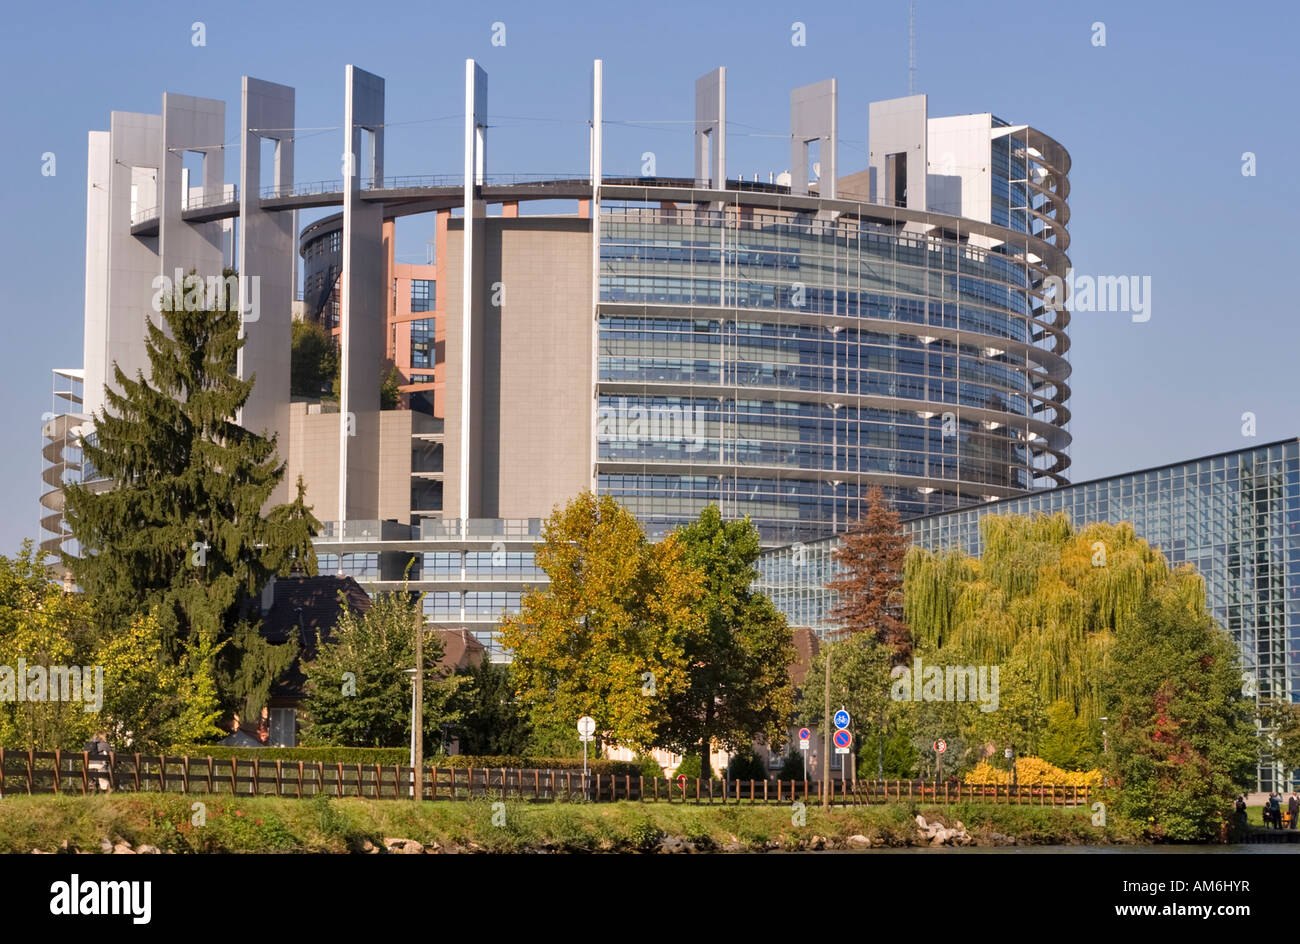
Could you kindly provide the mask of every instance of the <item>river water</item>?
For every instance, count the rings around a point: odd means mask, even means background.
[[[827,849],[828,853],[849,853],[870,856],[1018,856],[1025,853],[1034,856],[1285,856],[1300,853],[1300,843],[1253,843],[1236,845],[1045,845],[941,846],[935,850],[927,846],[904,846],[900,848],[860,849]]]

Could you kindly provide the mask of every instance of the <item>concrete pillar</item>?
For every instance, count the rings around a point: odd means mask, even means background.
[[[458,457],[458,500],[455,512],[462,521],[481,514],[482,489],[481,480],[482,457],[480,421],[474,410],[482,396],[483,287],[482,282],[486,207],[479,193],[486,174],[487,73],[471,59],[466,59],[465,68],[464,185],[463,193],[464,229],[462,257],[461,374]]]
[[[239,186],[240,224],[238,231],[237,266],[245,305],[242,330],[246,342],[239,353],[238,376],[242,379],[255,378],[253,389],[239,419],[240,425],[260,434],[277,437],[279,458],[284,459],[289,448],[291,333],[295,239],[292,211],[268,211],[261,209],[262,157],[261,141],[265,138],[277,142],[270,184],[285,193],[293,186],[293,131],[295,119],[295,89],[245,76],[242,80],[241,105],[241,155]],[[288,501],[295,483],[285,480],[270,497],[273,504]]]
[[[593,61],[592,91],[591,146],[590,150],[592,189],[591,220],[592,249],[591,256],[591,294],[590,423],[591,435],[589,440],[590,470],[590,488],[595,493],[598,483],[598,445],[597,441],[599,396],[599,315],[600,293],[601,188],[603,173],[603,60],[598,59]]]
[[[184,222],[181,212],[193,202],[219,198],[224,190],[225,102],[170,93],[163,93],[161,119],[163,149],[158,176],[159,236],[160,273],[174,279],[176,269],[194,270],[202,277],[220,277],[222,270],[222,225],[220,221],[196,224]],[[183,156],[189,150],[203,155],[202,183],[184,179]],[[187,181],[190,191],[202,190],[193,198],[184,189]]]
[[[697,186],[724,190],[726,178],[726,116],[725,67],[719,67],[695,82],[695,180]]]
[[[133,216],[154,215],[159,203],[158,176],[162,150],[161,116],[112,111],[106,158],[101,152],[105,140],[92,134],[88,167],[87,274],[86,322],[84,344],[84,407],[87,414],[105,409],[105,385],[113,385],[114,363],[131,379],[141,370],[148,376],[145,326],[151,318],[158,324],[158,317],[153,310],[153,281],[160,271],[157,237],[136,237],[131,235]],[[92,296],[102,289],[99,299]]]
[[[363,192],[383,176],[385,80],[348,64],[345,75],[345,109],[343,169],[342,279],[340,321],[341,370],[338,521],[374,519],[378,516],[379,465],[379,385],[384,346],[383,280],[385,265],[382,234],[382,204],[362,201]],[[368,153],[363,153],[364,131],[370,132]]]
[[[836,198],[838,173],[837,160],[838,128],[837,121],[837,80],[832,78],[796,89],[791,93],[791,193],[808,195],[809,168],[808,145],[814,141],[820,141],[820,154],[819,197]]]
[[[871,199],[892,206],[902,205],[910,209],[925,211],[927,207],[928,157],[927,151],[928,131],[927,96],[922,94],[902,98],[870,103],[868,137],[869,162],[873,188]],[[905,191],[906,200],[899,196]]]
[[[102,408],[104,383],[108,366],[106,360],[109,305],[108,292],[110,228],[110,191],[112,172],[111,136],[109,132],[91,131],[88,137],[86,236],[83,377],[84,409],[88,409],[93,397],[95,410]]]

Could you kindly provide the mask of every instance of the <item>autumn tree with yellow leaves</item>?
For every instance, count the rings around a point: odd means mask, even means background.
[[[700,572],[688,565],[682,541],[674,534],[657,543],[649,541],[636,518],[613,498],[585,492],[554,512],[544,524],[541,541],[536,548],[536,564],[549,576],[549,585],[524,594],[521,611],[503,621],[501,644],[513,654],[512,675],[538,737],[560,743],[575,739],[577,718],[591,716],[602,741],[639,750],[656,744],[663,724],[665,699],[684,692],[688,685],[688,650],[693,638],[705,632],[704,617],[695,609],[705,590]]]

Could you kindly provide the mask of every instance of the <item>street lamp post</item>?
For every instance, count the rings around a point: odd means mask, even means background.
[[[412,677],[411,729],[409,754],[412,773],[410,794],[417,799],[422,800],[423,786],[422,770],[423,762],[422,713],[423,703],[423,632],[424,628],[423,615],[418,612],[415,617],[415,638],[414,643],[416,668],[404,670],[404,673]],[[417,796],[417,783],[420,788]]]
[[[423,800],[423,679],[424,675],[423,654],[424,619],[422,612],[417,612],[414,617],[415,643],[415,668],[413,690],[414,702],[412,716],[413,746],[413,777],[415,785],[415,797],[418,802]]]
[[[414,770],[416,758],[416,727],[415,722],[416,707],[415,678],[417,673],[415,669],[407,669],[402,672],[412,680],[411,717],[412,721],[408,741],[408,763]],[[414,792],[413,785],[408,789],[411,796]]]
[[[822,767],[822,806],[824,811],[829,811],[829,801],[828,790],[829,784],[830,730],[831,726],[830,703],[831,656],[830,640],[828,637],[825,652],[825,678],[824,693],[825,697],[823,721],[823,754],[820,762]]]

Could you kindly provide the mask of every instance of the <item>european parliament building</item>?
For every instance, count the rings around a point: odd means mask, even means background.
[[[382,589],[399,585],[408,559],[435,623],[472,630],[490,647],[501,613],[517,610],[523,588],[541,578],[531,560],[541,518],[585,488],[616,496],[658,537],[711,504],[756,523],[768,547],[831,535],[859,514],[867,487],[879,484],[909,517],[1022,495],[1067,481],[1068,317],[1049,287],[1068,272],[1069,153],[1046,133],[987,114],[932,118],[925,94],[870,104],[865,166],[840,167],[839,82],[829,78],[789,94],[789,165],[745,180],[728,169],[727,71],[721,67],[694,82],[693,148],[679,157],[692,176],[617,177],[604,174],[603,63],[592,65],[592,111],[584,129],[585,170],[565,177],[490,172],[488,82],[481,65],[465,62],[463,164],[459,174],[438,174],[387,148],[384,78],[349,65],[344,74],[341,128],[348,175],[304,184],[294,177],[296,90],[247,76],[240,85],[237,168],[226,168],[226,102],[166,92],[158,114],[117,113],[89,139],[84,367],[56,371],[56,405],[45,426],[44,549],[73,549],[62,518],[62,481],[94,476],[80,464],[79,435],[90,435],[116,364],[129,374],[147,367],[143,341],[156,279],[181,271],[212,277],[228,265],[257,289],[257,311],[246,310],[239,375],[256,380],[239,422],[277,437],[289,484],[301,476],[317,517],[327,524],[317,547],[324,565]],[[314,321],[334,337],[341,362],[338,397],[297,395],[289,388],[293,320]],[[392,251],[397,223],[423,214],[434,228],[427,266],[399,266]],[[380,403],[380,373],[385,357],[400,370],[399,402]],[[298,230],[299,212],[336,211]]]
[[[158,113],[114,112],[88,139],[84,364],[54,371],[54,408],[43,420],[42,549],[77,552],[62,516],[62,483],[97,480],[80,456],[114,372],[146,370],[145,340],[158,278],[239,272],[245,334],[237,372],[256,383],[238,421],[276,439],[289,484],[301,477],[323,532],[316,541],[322,569],[355,577],[370,590],[398,589],[408,573],[433,626],[471,631],[500,660],[495,629],[544,578],[532,556],[545,516],[587,488],[616,497],[658,538],[715,502],[729,518],[750,517],[763,536],[763,584],[796,624],[823,625],[824,593],[785,565],[796,541],[817,558],[862,510],[868,488],[879,485],[925,544],[975,547],[980,514],[1062,508],[1081,521],[1131,519],[1144,537],[1205,574],[1215,614],[1236,636],[1264,691],[1295,699],[1294,442],[1078,485],[1069,484],[1069,309],[1061,287],[1070,270],[1070,154],[1039,127],[990,114],[931,116],[925,94],[869,103],[863,163],[841,166],[840,82],[832,78],[794,89],[771,124],[788,123],[788,163],[761,174],[737,175],[728,140],[728,70],[719,67],[682,90],[694,103],[690,151],[677,155],[683,175],[626,177],[606,174],[604,63],[592,63],[590,109],[573,143],[584,167],[570,174],[495,173],[489,162],[488,75],[471,59],[441,97],[462,103],[462,164],[444,169],[386,147],[387,110],[384,78],[351,65],[344,70],[340,108],[341,177],[304,183],[295,174],[297,90],[246,75],[229,125],[225,101],[164,92]],[[336,393],[291,390],[293,322],[312,321],[334,338],[340,366]],[[397,263],[396,227],[420,216],[433,230],[426,265]],[[397,371],[397,401],[381,398],[381,379]],[[299,213],[326,213],[300,227]]]

